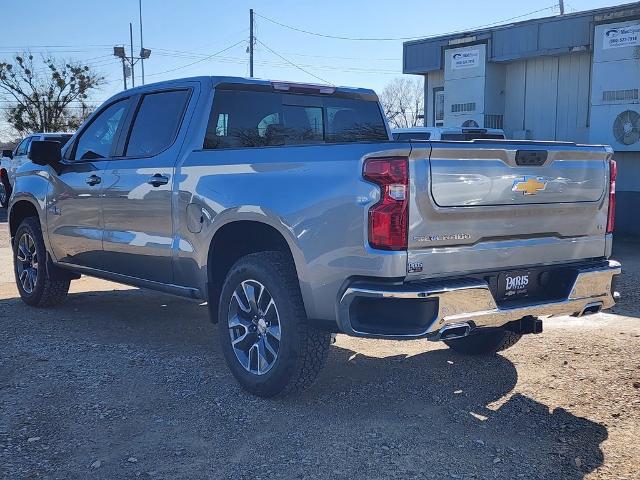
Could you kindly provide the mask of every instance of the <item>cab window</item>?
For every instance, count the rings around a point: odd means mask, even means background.
[[[16,149],[14,156],[18,156],[25,155],[27,154],[29,145],[32,139],[32,137],[27,137],[20,143]]]
[[[128,103],[128,99],[124,99],[116,102],[105,108],[91,123],[83,132],[80,136],[76,144],[75,149],[74,160],[85,160],[106,158],[110,156],[114,142],[116,139],[116,134],[125,118]]]

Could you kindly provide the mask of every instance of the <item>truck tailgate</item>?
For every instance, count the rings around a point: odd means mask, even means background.
[[[564,143],[475,141],[471,142],[455,142],[413,143],[410,165],[411,196],[409,210],[408,268],[409,277],[426,277],[452,275],[463,272],[499,270],[513,267],[562,263],[605,256],[607,245],[606,230],[608,206],[608,162],[612,150],[602,146],[584,146]]]

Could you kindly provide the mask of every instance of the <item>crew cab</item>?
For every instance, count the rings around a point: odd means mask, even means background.
[[[614,279],[621,271],[620,263],[610,260],[615,200],[615,165],[610,147],[551,142],[487,141],[393,141],[374,91],[227,77],[197,77],[148,85],[120,92],[99,107],[64,147],[49,141],[32,141],[28,163],[18,169],[10,202],[9,221],[17,286],[23,301],[38,308],[56,305],[65,298],[71,281],[84,274],[207,302],[229,370],[246,390],[265,397],[297,391],[311,384],[324,363],[333,333],[372,338],[441,340],[463,354],[491,354],[513,345],[524,334],[541,332],[545,316],[590,314],[615,305]]]

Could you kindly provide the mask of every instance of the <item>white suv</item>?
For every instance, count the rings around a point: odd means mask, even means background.
[[[30,147],[32,141],[41,141],[45,140],[50,141],[56,141],[60,143],[62,148],[72,136],[72,133],[35,133],[23,139],[14,150],[8,166],[8,174],[9,186],[12,188],[14,184],[15,173],[18,168],[29,160],[27,157]]]
[[[428,140],[442,140],[467,141],[477,139],[495,139],[502,140],[506,139],[505,132],[501,129],[479,128],[451,127],[412,127],[392,130],[393,139],[399,141]]]

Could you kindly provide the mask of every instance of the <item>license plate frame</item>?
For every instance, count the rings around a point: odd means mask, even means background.
[[[540,294],[540,286],[538,280],[538,272],[531,270],[526,269],[522,270],[514,270],[502,272],[498,275],[497,285],[498,300],[509,301],[534,297]]]

